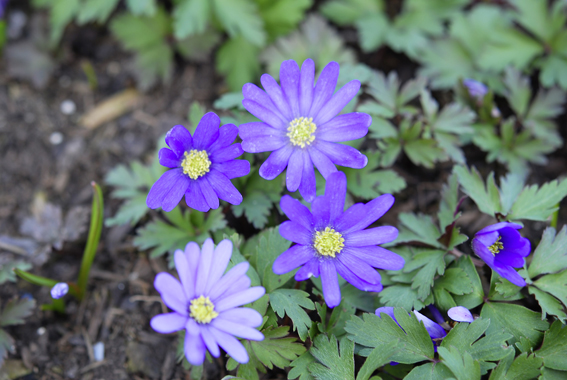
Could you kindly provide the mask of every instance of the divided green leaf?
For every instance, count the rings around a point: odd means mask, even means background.
[[[312,324],[312,320],[311,319],[304,309],[311,310],[315,310],[315,305],[309,298],[309,294],[301,290],[293,289],[278,289],[270,293],[269,292],[270,304],[272,308],[281,319],[286,315],[293,321],[294,327],[303,342],[307,337],[308,331]]]

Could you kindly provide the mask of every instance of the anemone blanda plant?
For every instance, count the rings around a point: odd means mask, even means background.
[[[507,222],[500,222],[484,228],[477,232],[472,241],[472,248],[476,255],[480,257],[485,263],[502,277],[514,284],[521,287],[526,285],[525,280],[512,268],[520,268],[524,266],[525,259],[530,253],[531,249],[531,245],[528,239],[521,236],[517,230],[523,227],[518,224]]]
[[[219,198],[235,205],[242,203],[242,196],[229,179],[243,176],[249,173],[250,165],[248,161],[234,159],[243,153],[240,143],[232,144],[238,134],[238,128],[232,124],[226,124],[219,129],[220,119],[216,114],[209,112],[203,116],[198,125],[193,136],[187,129],[180,125],[176,125],[167,133],[165,140],[169,148],[162,148],[159,152],[159,160],[160,164],[172,169],[164,173],[152,187],[149,192],[146,202],[148,207],[154,209],[160,207],[165,211],[171,211],[179,202],[184,195],[188,206],[199,211],[205,212],[219,207]]]
[[[366,229],[390,209],[394,202],[394,196],[385,194],[365,204],[357,203],[344,212],[346,192],[346,175],[341,172],[335,172],[328,177],[324,196],[316,197],[310,209],[288,195],[281,198],[280,206],[290,220],[281,224],[279,229],[281,236],[297,244],[280,254],[273,264],[273,271],[277,274],[283,274],[301,266],[295,277],[297,281],[306,280],[312,276],[321,277],[325,301],[330,308],[340,304],[341,296],[338,279],[338,273],[348,282],[360,290],[377,292],[382,291],[381,276],[374,268],[393,270],[403,269],[404,260],[401,256],[376,245],[390,242],[396,239],[399,231],[393,226],[384,226]]]
[[[175,252],[174,258],[180,281],[176,280],[171,274],[164,272],[157,274],[154,285],[165,303],[173,312],[154,316],[150,323],[154,330],[161,333],[170,333],[186,329],[184,348],[186,359],[193,365],[202,365],[207,349],[215,358],[220,356],[219,346],[225,350],[233,359],[240,363],[247,363],[249,358],[246,349],[234,336],[246,339],[259,341],[264,339],[263,334],[254,328],[262,324],[262,316],[255,310],[239,306],[255,301],[264,295],[265,289],[259,286],[250,287],[250,279],[245,275],[250,265],[246,262],[239,263],[223,275],[232,255],[232,244],[230,240],[223,240],[215,248],[212,239],[206,239],[201,250],[196,242],[189,242],[184,251],[179,250]]]
[[[436,352],[437,348],[438,342],[446,336],[446,332],[444,328],[440,325],[436,323],[422,314],[415,310],[413,312],[417,319],[422,322],[429,335],[433,342],[435,350]],[[381,307],[375,310],[375,314],[381,318],[381,314],[386,314],[390,316],[396,323],[398,323],[395,317],[393,307]]]
[[[339,64],[331,61],[322,71],[314,87],[315,66],[313,60],[307,59],[300,70],[296,62],[292,60],[283,61],[280,70],[281,88],[274,78],[267,74],[262,75],[261,82],[265,91],[250,83],[243,86],[243,105],[251,114],[263,121],[243,124],[239,126],[239,134],[242,139],[242,147],[245,152],[255,153],[273,151],[260,168],[259,173],[261,177],[271,180],[278,176],[287,166],[286,177],[287,189],[293,192],[299,190],[304,199],[309,202],[314,199],[316,192],[314,164],[325,179],[337,170],[335,164],[358,169],[365,167],[368,159],[355,148],[337,143],[357,139],[366,135],[372,119],[368,114],[357,112],[336,116],[357,93],[360,87],[359,80],[352,80],[335,93],[339,70]]]

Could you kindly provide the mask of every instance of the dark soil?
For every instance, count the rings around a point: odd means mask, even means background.
[[[102,29],[89,28],[67,30],[59,56],[63,57],[46,88],[38,90],[27,82],[8,78],[4,61],[0,59],[0,235],[23,238],[19,227],[29,214],[35,195],[40,192],[45,194],[47,201],[61,207],[64,214],[75,206],[90,207],[92,193],[91,180],[101,184],[106,173],[116,165],[136,159],[147,162],[155,147],[157,138],[176,124],[186,124],[189,105],[198,100],[210,109],[213,101],[223,89],[211,63],[200,65],[177,62],[173,83],[161,86],[143,95],[143,99],[132,111],[93,129],[83,128],[79,119],[97,104],[134,84],[129,64],[131,57],[122,52]],[[8,358],[19,360],[32,372],[24,379],[188,379],[189,375],[175,360],[175,337],[154,333],[148,323],[152,316],[166,311],[152,284],[156,273],[167,269],[164,259],[149,260],[145,253],[136,251],[132,245],[133,227],[125,226],[104,229],[91,275],[89,294],[82,303],[68,300],[66,316],[37,309],[25,324],[6,329],[16,340],[15,350]],[[437,208],[441,187],[451,169],[451,163],[438,165],[434,171],[413,166],[407,159],[401,159],[395,169],[408,180],[408,188],[397,196],[396,206],[382,219],[385,224],[397,224],[397,213],[407,211],[430,213]],[[32,268],[33,273],[66,281],[76,278],[86,237],[84,232],[77,241],[64,243],[60,249],[55,249],[45,264]],[[374,68],[389,71],[394,68],[407,80],[415,71],[416,65],[403,56],[384,49],[377,53],[360,57]],[[19,282],[2,284],[0,291],[2,304],[11,297],[29,294],[40,304],[51,302],[48,289]],[[551,156],[549,165],[535,169],[530,180],[539,183],[564,175],[567,167],[567,151],[564,147]],[[463,205],[464,213],[459,223],[467,234],[490,222],[467,200]],[[466,153],[484,173],[502,168],[485,164],[483,153],[471,148]],[[86,59],[94,66],[99,86],[92,91],[81,66]],[[208,379],[220,379],[226,374],[222,359],[207,366]],[[110,189],[103,187],[106,202],[105,216],[115,215],[118,203],[108,197]],[[104,342],[105,358],[102,362],[94,362],[92,348],[96,342]],[[533,222],[529,238],[536,243],[545,224]],[[69,116],[61,112],[61,103],[66,100],[74,101],[77,110]],[[283,371],[274,371],[263,378],[286,378]],[[0,249],[0,258],[18,257],[16,253]],[[567,208],[563,206],[559,226],[567,220]],[[567,122],[564,114],[560,126]]]

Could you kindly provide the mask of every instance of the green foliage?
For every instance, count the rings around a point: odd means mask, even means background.
[[[221,46],[217,52],[216,59],[216,69],[221,73],[225,75],[229,87],[234,91],[241,89],[243,84],[254,81],[254,79],[260,71],[259,64],[257,58],[259,52],[259,48],[241,36],[230,39]]]
[[[540,368],[542,365],[542,360],[534,355],[528,356],[528,353],[523,353],[514,359],[514,350],[509,350],[508,354],[491,373],[490,380],[528,380],[537,378],[540,373]]]
[[[360,345],[374,349],[382,350],[385,356],[392,355],[389,360],[409,364],[427,360],[433,359],[434,351],[432,341],[423,324],[419,322],[413,313],[408,314],[406,310],[401,308],[394,308],[394,314],[399,325],[388,315],[382,313],[380,318],[374,314],[364,313],[361,318],[354,316],[348,321],[345,329],[349,334],[349,339]],[[400,341],[395,348],[391,344],[395,341]]]
[[[291,369],[288,374],[288,379],[310,380],[314,380],[313,376],[312,376],[308,370],[308,367],[310,364],[315,362],[315,359],[308,350],[292,362],[290,363]]]
[[[35,307],[35,300],[26,298],[14,299],[8,301],[4,306],[0,314],[0,367],[1,367],[9,351],[13,350],[14,340],[2,327],[23,324],[25,318],[29,316]]]
[[[277,228],[269,228],[257,235],[255,243],[252,246],[252,251],[244,255],[250,257],[249,262],[255,267],[259,274],[262,281],[262,286],[264,286],[268,294],[281,287],[290,279],[295,275],[295,270],[282,275],[278,275],[274,274],[272,267],[275,260],[278,256],[290,247],[291,242],[283,238],[279,233]]]
[[[130,12],[136,15],[145,15],[150,16],[154,15],[157,10],[156,0],[126,0],[126,4]]]
[[[280,176],[273,180],[268,182],[261,178],[258,173],[258,169],[253,169],[249,176],[236,180],[240,183],[239,189],[243,195],[243,200],[241,204],[233,207],[233,212],[235,216],[240,217],[244,214],[247,220],[254,225],[255,228],[260,229],[264,228],[268,222],[268,218],[274,204],[278,204],[281,198],[280,194],[283,188],[283,182],[284,176]]]
[[[13,269],[18,269],[24,271],[26,271],[32,268],[32,265],[24,261],[18,260],[8,261],[0,265],[0,285],[8,281],[12,282],[16,282],[16,276]]]
[[[567,268],[567,226],[564,226],[556,236],[556,230],[551,227],[546,228],[543,233],[542,238],[534,252],[532,260],[528,269],[528,272],[531,278],[533,278],[541,274],[554,273],[558,272]]]
[[[283,36],[294,30],[297,25],[303,20],[305,12],[312,6],[313,0],[279,0],[275,1],[271,0],[256,0],[256,2],[259,6],[260,15],[264,21],[266,31],[268,35],[268,39],[272,40],[279,36]]]
[[[567,365],[565,358],[567,355],[567,329],[560,321],[555,321],[547,332],[546,331],[543,343],[540,349],[534,353],[543,360],[543,365],[548,368],[563,371],[567,371]]]
[[[558,208],[558,203],[567,196],[567,179],[560,180],[556,180],[546,183],[539,187],[536,185],[526,186],[520,194],[511,209],[509,216],[512,219],[526,219],[540,221],[546,221]]]
[[[371,162],[379,163],[380,152],[366,153],[370,163],[363,169],[358,169],[344,168],[343,171],[347,177],[347,189],[352,195],[369,200],[376,198],[381,195],[387,193],[398,193],[406,187],[406,183],[403,177],[393,170],[389,169],[385,170],[377,170]]]
[[[328,337],[324,335],[318,335],[314,341],[314,345],[310,350],[311,355],[318,361],[308,365],[309,371],[316,380],[346,380],[350,379],[354,380],[354,343],[345,337],[340,342],[340,352],[337,340],[334,336]]]
[[[270,304],[275,313],[282,319],[286,314],[294,322],[294,330],[297,330],[298,334],[303,342],[307,337],[308,330],[311,326],[312,322],[310,316],[302,309],[314,310],[315,306],[309,298],[309,294],[301,290],[291,289],[277,289],[269,294],[270,300]]]
[[[473,360],[470,354],[466,353],[462,354],[454,347],[450,346],[449,348],[439,347],[438,351],[443,363],[454,373],[456,380],[480,380],[481,371],[479,362]]]

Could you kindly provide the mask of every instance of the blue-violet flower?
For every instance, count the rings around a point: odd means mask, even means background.
[[[60,299],[61,298],[67,294],[69,290],[69,287],[67,283],[61,282],[62,283],[58,283],[52,287],[51,291],[50,291],[52,298],[56,299]]]
[[[322,71],[314,87],[315,66],[313,60],[307,59],[300,70],[296,62],[292,60],[285,61],[281,64],[280,73],[281,88],[274,78],[267,74],[262,75],[261,82],[265,92],[250,82],[243,87],[243,105],[251,114],[263,121],[243,124],[239,126],[239,134],[243,141],[242,146],[245,152],[255,153],[273,151],[259,169],[260,177],[271,180],[278,176],[287,167],[286,177],[287,189],[293,192],[299,190],[304,199],[310,203],[316,195],[314,164],[325,179],[332,173],[337,171],[335,164],[358,169],[365,167],[368,159],[355,148],[337,143],[361,138],[366,135],[372,119],[368,114],[356,112],[336,116],[353,98],[361,87],[358,80],[350,81],[335,93],[339,71],[339,64],[331,61]]]
[[[417,319],[422,322],[429,335],[433,342],[435,350],[436,352],[437,348],[438,342],[446,336],[446,332],[443,327],[426,317],[422,314],[414,310],[413,312]],[[375,310],[375,314],[381,318],[381,313],[387,314],[399,325],[395,317],[393,307],[381,307]]]
[[[341,275],[345,280],[360,290],[377,292],[382,291],[381,276],[374,268],[393,270],[403,269],[404,260],[401,256],[376,245],[391,242],[397,238],[398,231],[395,227],[383,226],[364,230],[389,210],[394,202],[394,197],[387,193],[366,204],[357,203],[344,212],[346,192],[346,175],[340,171],[328,176],[324,196],[316,197],[311,206],[311,211],[297,200],[285,194],[280,203],[283,212],[291,219],[280,225],[279,231],[284,238],[297,244],[282,253],[273,263],[273,271],[277,274],[283,274],[301,266],[295,276],[296,281],[306,280],[312,276],[321,277],[324,298],[329,307],[336,307],[341,301],[341,295],[337,273]]]
[[[469,95],[473,98],[477,100],[482,100],[487,93],[488,93],[488,89],[487,86],[482,83],[472,79],[463,79],[463,84],[466,88],[468,91]]]
[[[524,258],[530,254],[531,248],[529,240],[521,236],[518,231],[522,226],[518,224],[507,222],[501,222],[484,228],[477,232],[472,242],[472,248],[476,255],[480,257],[484,262],[501,276],[516,285],[522,287],[526,285],[525,280],[512,268],[518,268],[523,267],[525,260]]]
[[[447,313],[449,317],[450,318],[455,321],[460,322],[466,322],[470,323],[474,321],[474,318],[470,311],[466,308],[462,306],[457,306],[449,309]]]
[[[10,0],[0,0],[0,20],[4,15],[5,9],[9,1]]]
[[[223,348],[233,359],[240,363],[247,363],[249,358],[246,349],[234,336],[257,341],[265,339],[263,334],[254,328],[262,324],[262,316],[254,309],[237,307],[257,300],[264,295],[265,289],[259,286],[250,288],[251,280],[245,275],[250,265],[246,262],[238,263],[223,276],[232,255],[232,244],[230,240],[222,240],[215,249],[212,239],[206,239],[201,251],[197,243],[191,242],[186,245],[185,252],[177,250],[173,256],[181,283],[168,273],[162,272],[156,276],[154,283],[164,302],[173,312],[154,316],[150,323],[153,329],[161,333],[170,333],[184,329],[186,330],[184,349],[187,360],[194,365],[202,365],[207,349],[215,358],[220,356],[219,346]]]
[[[193,136],[187,129],[180,125],[175,126],[167,133],[165,140],[170,149],[162,148],[159,152],[159,164],[173,169],[164,173],[151,188],[146,200],[147,206],[153,209],[160,207],[165,211],[171,211],[179,202],[184,195],[188,206],[199,211],[205,212],[219,207],[219,198],[237,206],[242,202],[242,196],[229,179],[244,176],[250,172],[250,163],[245,160],[234,160],[244,153],[240,144],[232,144],[237,136],[238,130],[234,124],[226,124],[219,129],[220,119],[216,114],[209,112],[203,116],[198,125]]]

